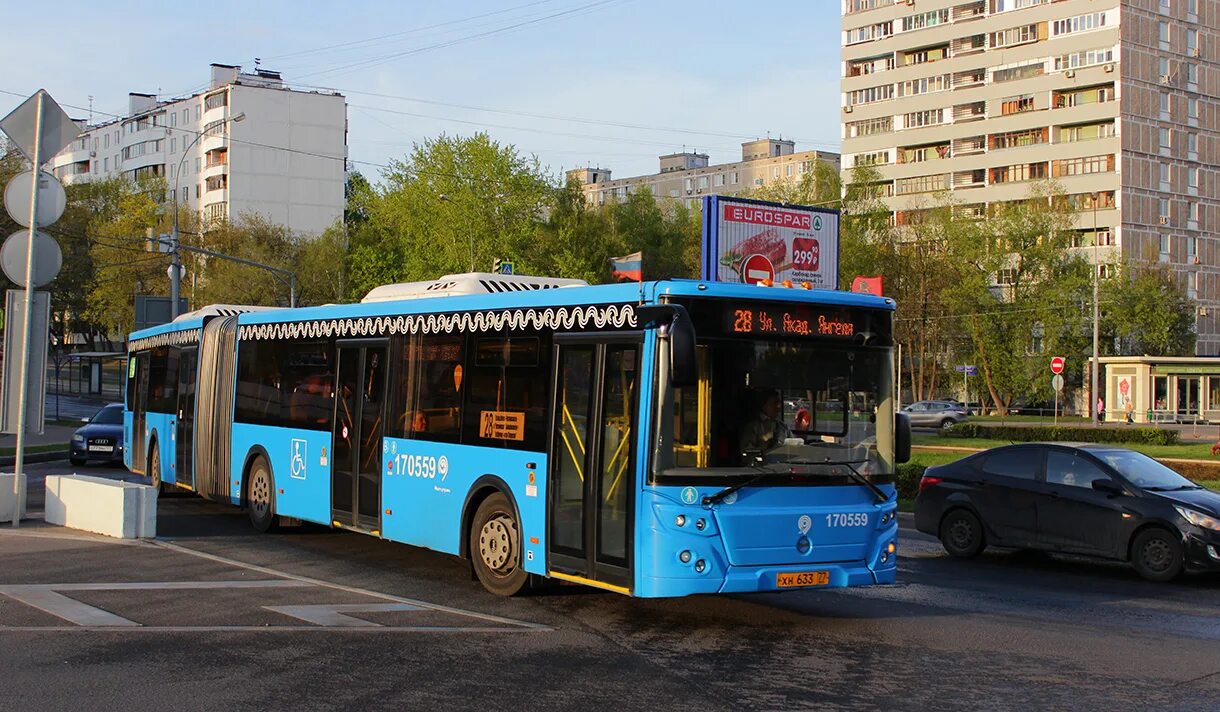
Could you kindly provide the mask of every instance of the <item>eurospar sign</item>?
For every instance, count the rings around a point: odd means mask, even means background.
[[[808,282],[815,288],[832,290],[838,287],[839,217],[837,211],[718,196],[705,196],[703,207],[703,255],[702,278],[706,280],[756,284],[766,279],[776,283],[789,280],[795,283]]]

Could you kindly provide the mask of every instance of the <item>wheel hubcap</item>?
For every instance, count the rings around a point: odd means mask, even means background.
[[[959,519],[954,521],[950,528],[950,537],[955,546],[959,548],[965,549],[971,544],[973,537],[973,529],[970,523],[964,519]]]
[[[484,564],[495,573],[503,575],[511,572],[516,568],[517,558],[514,546],[516,527],[515,523],[509,516],[501,514],[490,519],[484,524],[480,532],[479,541],[479,550],[481,558]]]
[[[260,471],[255,477],[251,486],[251,506],[260,517],[268,511],[270,498],[269,484],[264,474]]]
[[[1164,541],[1157,539],[1153,539],[1146,544],[1143,551],[1143,560],[1146,567],[1151,570],[1160,572],[1166,570],[1170,565],[1172,557],[1169,545]]]

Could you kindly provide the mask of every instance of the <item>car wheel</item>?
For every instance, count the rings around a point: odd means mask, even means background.
[[[948,430],[955,425],[956,422],[950,418],[946,418],[941,421],[940,426],[941,430]]]
[[[982,524],[976,515],[964,509],[958,509],[949,513],[942,522],[940,530],[940,539],[945,550],[952,556],[962,558],[973,558],[982,552],[986,545]]]
[[[1164,529],[1157,528],[1146,530],[1136,537],[1131,549],[1131,562],[1137,572],[1144,578],[1151,581],[1162,582],[1171,581],[1180,575],[1183,569],[1183,555],[1182,546],[1177,536]]]
[[[472,519],[469,537],[470,555],[476,575],[484,587],[492,593],[503,596],[513,596],[525,589],[530,577],[522,566],[522,550],[520,528],[509,500],[503,493],[495,492],[481,503]]]
[[[278,518],[275,512],[274,481],[269,466],[262,456],[256,458],[250,469],[247,487],[247,507],[250,520],[255,530],[261,533],[269,532],[275,528]]]
[[[82,466],[86,464],[86,459],[84,458],[75,457],[69,456],[69,462],[74,466]]]

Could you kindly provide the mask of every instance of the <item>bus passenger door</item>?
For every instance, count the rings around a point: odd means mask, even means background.
[[[129,405],[133,413],[132,434],[132,441],[125,445],[131,449],[132,472],[143,473],[147,471],[146,454],[147,441],[146,422],[146,417],[148,402],[150,352],[144,351],[132,355],[136,360],[135,374],[134,403]]]
[[[639,343],[570,341],[557,337],[556,356],[555,421],[550,452],[548,570],[560,578],[600,582],[629,591],[631,584],[635,471]]]
[[[178,364],[177,405],[175,455],[175,482],[194,488],[193,465],[193,428],[195,416],[196,380],[198,353],[196,348],[183,348],[180,354]]]
[[[332,454],[332,519],[336,524],[376,533],[380,531],[383,420],[386,385],[387,350],[384,342],[339,343]]]

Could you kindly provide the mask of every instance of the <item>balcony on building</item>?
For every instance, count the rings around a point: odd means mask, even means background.
[[[980,19],[986,16],[986,4],[985,0],[978,0],[976,1],[958,5],[953,7],[951,11],[951,18],[953,22],[963,22]]]
[[[948,141],[912,146],[898,147],[897,164],[918,163],[943,160],[952,157],[951,145]]]
[[[982,187],[986,185],[986,169],[974,169],[976,170],[956,171],[952,177],[952,186],[954,190]]]
[[[954,90],[971,88],[984,85],[986,77],[986,71],[983,67],[954,73],[952,79],[952,87]]]
[[[982,101],[956,105],[952,109],[953,123],[960,123],[981,120],[987,118],[986,103]]]
[[[950,46],[952,56],[957,57],[983,52],[986,48],[986,36],[983,34],[978,34],[957,38],[951,41]]]
[[[952,143],[952,154],[955,156],[962,156],[980,154],[985,152],[987,146],[986,137],[981,135],[954,139]]]

